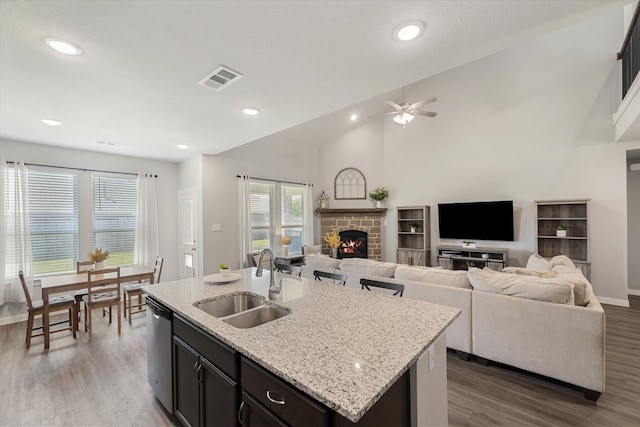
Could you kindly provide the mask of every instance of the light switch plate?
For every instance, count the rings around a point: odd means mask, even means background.
[[[211,229],[212,232],[220,232],[221,230],[221,224],[212,224]]]

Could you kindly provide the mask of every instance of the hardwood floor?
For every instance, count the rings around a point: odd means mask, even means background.
[[[146,377],[146,318],[142,315],[133,317],[133,325],[123,324],[122,336],[118,337],[115,324],[110,325],[98,313],[95,324],[94,340],[89,344],[86,333],[80,332],[76,341],[67,333],[53,334],[49,353],[43,351],[42,337],[34,339],[30,351],[24,348],[26,322],[0,327],[0,426],[7,426],[172,426],[175,422],[167,416],[153,396]],[[631,308],[607,306],[606,391],[596,404],[585,399],[581,392],[549,380],[495,365],[484,366],[474,361],[462,361],[450,353],[448,359],[449,422],[451,426],[640,426],[640,296],[630,296]]]

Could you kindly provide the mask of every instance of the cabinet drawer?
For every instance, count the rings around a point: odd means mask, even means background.
[[[177,315],[173,316],[173,333],[187,343],[203,356],[215,365],[232,379],[237,379],[237,352],[211,335],[207,334]]]
[[[275,376],[246,358],[241,357],[241,387],[248,392],[260,403],[290,425],[319,426],[326,426],[328,422],[328,411],[318,404],[284,381]]]

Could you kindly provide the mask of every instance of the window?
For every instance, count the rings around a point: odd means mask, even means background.
[[[291,252],[300,252],[303,240],[303,186],[299,185],[257,180],[250,181],[251,247],[252,252],[258,252],[265,248],[274,249],[281,245],[278,236],[286,236],[292,239],[289,247]]]
[[[132,265],[135,238],[137,196],[137,183],[135,178],[125,178],[96,175],[92,177],[93,204],[92,209],[92,226],[93,246],[110,252],[109,258],[105,261],[105,265],[109,267]]]
[[[78,258],[78,178],[77,174],[47,172],[30,170],[28,174],[28,196],[29,226],[31,238],[33,265],[33,273],[35,277],[53,273],[75,271],[75,262]]]
[[[78,174],[61,173],[36,170],[29,170],[27,181],[27,207],[29,218],[28,228],[30,234],[34,277],[55,273],[59,273],[75,271],[75,262],[78,256]],[[4,209],[5,220],[9,226],[6,238],[10,244],[9,247],[14,247],[15,231],[11,225],[17,219],[13,217],[15,200],[13,192],[9,189],[14,187],[14,175],[10,173],[5,173],[6,190],[4,196]],[[17,254],[10,251],[5,256],[6,269],[4,277],[17,277],[19,268]]]

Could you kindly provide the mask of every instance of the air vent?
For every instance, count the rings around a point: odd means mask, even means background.
[[[199,82],[200,85],[219,91],[227,87],[242,77],[240,73],[234,71],[224,66],[220,66],[206,77]]]

